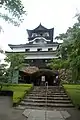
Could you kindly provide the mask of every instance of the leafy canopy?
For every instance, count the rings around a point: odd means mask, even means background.
[[[25,55],[20,53],[8,53],[6,56],[5,61],[9,63],[10,63],[10,68],[15,69],[20,69],[24,64]]]
[[[72,70],[72,78],[75,82],[76,83],[78,81],[80,81],[80,14],[77,15],[77,20],[78,20],[73,26],[68,28],[66,32],[66,33],[61,34],[55,38],[58,40],[59,39],[63,40],[63,44],[59,47],[58,51],[58,55],[61,55],[61,59],[59,60],[53,60],[53,62],[51,62],[51,64],[53,67],[54,69],[54,67],[60,69],[58,68],[62,68],[66,69],[67,68]]]
[[[12,23],[13,24],[18,26],[19,25],[19,21],[21,22],[23,21],[23,15],[26,15],[26,10],[25,12],[24,7],[21,0],[1,0],[0,4],[0,8],[2,11],[2,8],[4,12],[0,12],[0,17],[4,19],[4,20]],[[6,15],[5,13],[4,9],[5,10],[7,11]],[[16,21],[18,19],[19,20],[18,22]],[[16,18],[16,20],[14,19]]]

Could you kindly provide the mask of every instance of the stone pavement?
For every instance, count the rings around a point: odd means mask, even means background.
[[[58,109],[55,108],[55,109],[51,111],[49,110],[48,109],[46,113],[45,111],[46,110],[40,110],[30,109],[20,110],[12,108],[12,109],[9,110],[5,112],[6,113],[1,112],[2,111],[0,108],[0,119],[1,120],[80,120],[80,111],[79,111],[74,108],[75,109],[71,108],[69,109],[63,108],[65,109],[62,108],[61,110],[60,108]],[[45,118],[45,112],[46,114],[46,119]]]
[[[24,111],[23,114],[26,118],[29,118],[26,120],[64,120],[69,117],[70,117],[70,114],[66,111],[58,111],[56,110],[52,111],[38,110],[34,110],[28,109]]]
[[[0,120],[25,120],[25,117],[22,115],[23,111],[24,110],[16,110],[13,108],[12,107],[12,101],[11,97],[7,96],[0,96]]]
[[[46,105],[48,109],[49,107],[51,111],[51,108],[58,107],[66,107],[71,108],[75,106],[72,104],[72,102],[69,97],[64,90],[62,86],[48,86],[48,91],[45,86],[35,86],[33,90],[30,92],[28,96],[26,95],[25,97],[20,103],[18,107],[20,106],[21,107],[25,107],[27,109],[33,109],[31,108],[36,109],[43,109]],[[47,104],[46,102],[47,99]]]
[[[59,103],[55,103],[58,104],[58,106],[56,107],[53,106],[45,108],[47,107],[45,105],[41,107],[39,106],[38,105],[36,109],[36,104],[35,107],[31,105],[29,109],[29,106],[25,105],[27,106],[20,105],[22,106],[18,105],[20,106],[14,108],[10,107],[12,106],[12,102],[9,101],[12,101],[8,98],[10,97],[6,97],[2,96],[0,98],[0,120],[76,120],[80,120],[80,110],[79,112],[76,108],[72,107],[69,107],[69,104],[67,108],[63,107],[62,106],[62,109],[60,105],[59,107]],[[36,99],[35,104],[36,102],[36,101],[38,102],[42,102],[45,103],[44,99],[40,99],[43,101],[38,100],[38,101]],[[51,100],[48,99],[48,102],[51,103]],[[58,101],[60,99],[59,95],[58,97]],[[52,100],[54,98],[53,96]],[[48,91],[51,92],[53,91]],[[57,90],[56,93],[57,95]],[[27,100],[26,103],[28,102]],[[35,92],[34,90],[33,92]],[[46,110],[47,108],[47,112]],[[46,119],[45,118],[46,115]],[[36,98],[36,95],[35,96]]]
[[[76,120],[80,120],[80,110],[79,112],[76,108],[72,109],[74,108],[70,109],[64,108],[65,109],[61,108],[56,109],[55,107],[55,109],[51,111],[52,110],[46,110],[48,111],[44,110],[29,109],[25,109],[23,113],[23,114],[26,118],[26,120]],[[45,118],[46,116],[46,119]]]
[[[13,108],[9,110],[7,110],[7,111],[3,113],[0,108],[0,120],[26,120],[25,116],[22,115],[23,111],[24,110],[16,110]]]

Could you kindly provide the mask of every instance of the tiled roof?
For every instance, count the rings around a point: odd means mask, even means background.
[[[8,44],[8,45],[11,49],[14,48],[19,48],[32,47],[41,47],[43,45],[36,44],[32,44],[26,43],[28,44],[17,44],[19,45]],[[45,45],[50,47],[51,46],[57,46],[61,43],[55,42],[51,43],[53,44],[47,44]]]
[[[49,29],[45,27],[43,25],[42,26],[40,22],[39,26],[32,30],[26,30],[29,31],[36,31],[40,30],[41,31],[54,29],[54,28]]]
[[[36,72],[40,69],[39,68],[34,66],[30,66],[28,67],[24,67],[19,71],[22,71],[28,74],[31,74]]]

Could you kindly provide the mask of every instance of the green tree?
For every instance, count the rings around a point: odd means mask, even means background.
[[[12,67],[14,70],[15,68],[16,66],[19,70],[20,67],[22,67],[24,61],[25,55],[26,54],[16,53],[7,53],[6,56],[5,61],[12,64],[9,66]]]
[[[8,82],[8,78],[7,73],[8,72],[6,66],[7,68],[7,64],[0,64],[0,84],[1,88],[2,88],[3,83],[7,83]]]
[[[70,66],[72,69],[72,71],[73,75],[72,75],[75,83],[79,81],[80,79],[80,28],[77,32],[76,36],[72,49],[72,51],[69,57],[70,61]]]
[[[26,10],[25,12],[24,7],[21,0],[1,0],[0,4],[0,8],[2,11],[2,9],[7,11],[5,15],[5,12],[0,12],[0,17],[4,19],[5,21],[10,22],[16,26],[20,25],[20,22],[24,21],[23,20],[23,16],[26,15]],[[17,22],[17,20],[18,20],[18,21]]]
[[[75,83],[79,81],[80,81],[80,14],[77,15],[78,19],[77,17],[78,22],[77,22],[72,26],[74,27],[69,27],[67,31],[65,32],[67,33],[61,34],[55,38],[58,39],[62,39],[63,40],[63,44],[59,47],[58,53],[61,54],[62,58],[63,61],[63,59],[69,62],[69,67],[72,71],[72,79]]]
[[[10,74],[9,74],[11,78],[12,81],[13,74],[16,69],[18,70],[22,68],[25,64],[24,62],[25,56],[25,54],[17,53],[8,53],[7,55],[6,53],[5,63],[6,61],[9,65],[10,64],[9,70],[8,68]]]
[[[65,70],[67,69],[73,72],[71,72],[72,74],[72,81],[75,83],[80,82],[80,14],[75,15],[77,16],[77,20],[78,20],[73,26],[68,28],[66,32],[66,33],[61,34],[54,39],[58,39],[56,40],[60,39],[63,40],[63,44],[59,46],[58,51],[57,49],[57,54],[60,55],[61,55],[61,59],[52,60],[51,64],[50,62],[51,67],[57,69],[55,68],[60,69],[64,68]]]
[[[56,59],[52,59],[48,65],[51,69],[57,70],[62,69],[68,69],[69,67],[69,61],[68,60]]]

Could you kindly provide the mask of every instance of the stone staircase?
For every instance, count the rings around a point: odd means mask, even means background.
[[[57,107],[57,108],[61,108],[65,107],[69,108],[74,107],[74,106],[71,101],[70,99],[65,92],[62,86],[49,86],[48,89],[47,93],[46,91],[46,87],[44,86],[35,86],[32,92],[27,96],[23,99],[18,107],[22,108],[26,109],[24,108],[35,109],[47,109],[45,108],[49,109],[53,109]],[[47,94],[47,98],[46,96]]]

